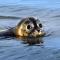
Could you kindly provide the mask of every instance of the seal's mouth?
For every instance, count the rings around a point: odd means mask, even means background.
[[[42,30],[36,31],[38,30],[35,30],[29,35],[35,37],[40,37],[45,35],[45,32]]]

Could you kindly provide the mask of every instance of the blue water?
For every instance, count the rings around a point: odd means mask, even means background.
[[[0,3],[0,4],[5,5],[21,5],[19,4],[26,6],[24,5],[29,6],[37,6],[41,8],[44,7],[44,8],[47,7],[59,8],[60,4],[60,0],[15,0],[17,1],[13,0],[1,0]]]
[[[39,45],[34,45],[30,46],[27,44],[23,44],[22,41],[15,38],[0,39],[0,60],[60,60],[60,0],[0,0],[0,29],[7,29],[7,28],[16,26],[16,25],[23,17],[34,16],[32,17],[37,17],[42,23],[45,31],[48,32],[47,35],[48,36],[43,37],[44,44],[43,42],[43,44],[38,46]],[[49,33],[51,35],[48,35]]]

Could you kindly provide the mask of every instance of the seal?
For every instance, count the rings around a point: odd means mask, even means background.
[[[23,38],[21,39],[27,43],[32,44],[43,42],[42,41],[42,40],[37,38],[36,40],[36,37],[41,37],[45,35],[45,34],[42,23],[41,24],[40,20],[33,17],[27,17],[22,19],[21,20],[15,27],[13,27],[8,29],[4,31],[0,32],[0,37],[4,36],[5,37],[10,37]],[[30,38],[34,37],[33,38],[33,39]]]
[[[12,36],[19,37],[34,37],[41,36],[45,35],[45,32],[44,32],[42,24],[39,19],[37,19],[33,17],[26,17],[28,18],[23,18],[16,26],[9,29],[5,31],[0,32],[0,36],[9,36],[14,37]]]
[[[46,33],[43,31],[43,27],[41,22],[37,19],[32,17],[27,17],[29,18],[24,18],[21,20],[22,21],[18,23],[15,29],[17,31],[15,32],[16,36],[31,36],[29,37],[33,36],[32,37],[42,36]]]

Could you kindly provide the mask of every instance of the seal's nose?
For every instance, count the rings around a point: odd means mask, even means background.
[[[39,32],[40,32],[40,29],[36,30]]]

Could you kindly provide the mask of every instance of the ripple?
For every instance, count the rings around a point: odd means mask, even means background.
[[[0,19],[20,19],[21,17],[9,16],[0,16]]]

